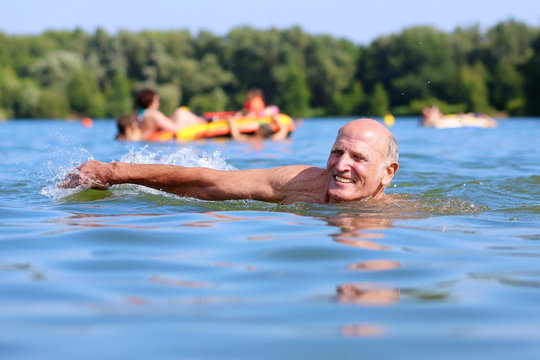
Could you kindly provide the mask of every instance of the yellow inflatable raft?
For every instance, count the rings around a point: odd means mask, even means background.
[[[177,132],[163,131],[159,131],[152,134],[148,139],[151,141],[172,141],[170,140],[186,141],[203,138],[208,138],[224,136],[230,136],[230,130],[229,125],[226,119],[218,119],[204,124],[199,124],[188,127]],[[241,133],[254,133],[258,128],[260,123],[266,123],[270,124],[274,127],[274,131],[278,131],[278,125],[273,121],[272,117],[243,117],[235,120]],[[288,127],[289,133],[292,133],[295,129],[295,125],[293,120],[290,116],[283,114],[278,114],[279,120],[283,125]]]

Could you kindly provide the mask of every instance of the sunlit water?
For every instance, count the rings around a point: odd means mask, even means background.
[[[0,124],[0,359],[396,359],[479,359],[540,359],[540,166],[539,155],[540,119],[500,120],[498,129],[424,129],[414,119],[398,119],[392,128],[400,147],[400,168],[388,193],[401,194],[401,201],[386,206],[369,202],[341,206],[298,204],[285,206],[251,201],[212,202],[183,198],[132,185],[117,186],[107,191],[62,191],[53,186],[74,166],[89,159],[202,166],[220,169],[240,169],[296,164],[324,166],[334,135],[347,119],[307,119],[288,141],[249,144],[223,140],[152,144],[115,142],[113,120],[96,121],[92,128],[62,121],[10,121]]]

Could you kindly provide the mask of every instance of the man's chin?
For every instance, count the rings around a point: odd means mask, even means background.
[[[351,201],[355,199],[349,194],[342,192],[344,191],[329,190],[328,194],[329,196],[330,202],[338,203],[342,202]]]

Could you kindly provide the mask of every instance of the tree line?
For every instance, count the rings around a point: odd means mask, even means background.
[[[510,18],[482,32],[478,25],[465,28],[458,27],[451,34],[429,26],[408,27],[396,34],[378,37],[368,45],[357,45],[346,39],[323,35],[310,35],[299,27],[263,30],[247,27],[236,27],[224,36],[217,36],[205,30],[193,35],[188,31],[143,31],[135,33],[122,30],[113,35],[99,28],[92,35],[78,28],[72,31],[46,31],[38,35],[10,35],[0,32],[0,118],[59,118],[86,116],[97,118],[114,117],[133,111],[133,95],[142,88],[151,88],[159,92],[163,111],[169,115],[180,103],[200,112],[240,109],[247,90],[254,87],[262,89],[267,103],[278,105],[282,112],[296,117],[317,116],[378,116],[390,113],[397,115],[419,115],[423,107],[436,104],[445,112],[467,112],[504,113],[512,116],[540,115],[540,30]]]

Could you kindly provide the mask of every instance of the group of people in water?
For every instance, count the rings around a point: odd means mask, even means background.
[[[160,104],[159,96],[155,91],[148,89],[143,89],[136,95],[136,109],[134,114],[122,115],[117,118],[118,133],[116,137],[118,140],[137,141],[149,140],[152,134],[158,131],[167,131],[175,133],[193,125],[204,124],[215,120],[215,118],[207,118],[203,115],[195,113],[184,107],[177,108],[169,118],[159,110]],[[230,136],[237,140],[248,140],[259,138],[269,138],[273,140],[285,139],[289,133],[288,127],[281,123],[279,116],[279,109],[274,105],[266,106],[263,99],[263,95],[261,89],[252,89],[247,92],[245,101],[242,110],[224,117],[230,127]],[[271,119],[270,123],[266,121],[260,121],[256,130],[248,135],[242,133],[237,124],[237,120],[241,118],[248,118]]]

